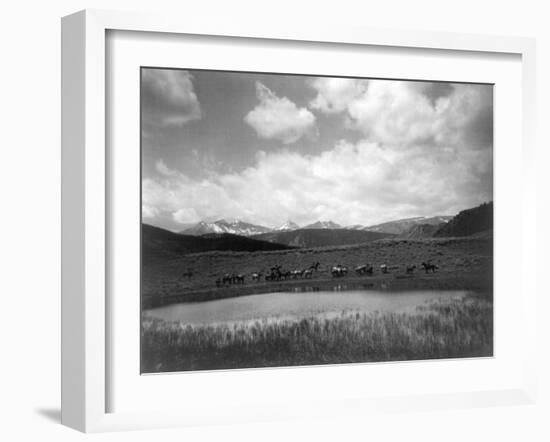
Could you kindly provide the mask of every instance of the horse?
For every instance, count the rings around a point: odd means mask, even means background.
[[[285,271],[280,271],[280,278],[285,279],[285,280],[290,278],[292,274],[291,271],[287,270]]]
[[[337,265],[332,267],[331,272],[332,276],[335,277],[342,277],[348,274],[348,268],[339,264]]]
[[[280,278],[280,272],[277,268],[277,270],[271,269],[270,273],[265,276],[266,281],[272,281],[279,280]]]
[[[291,277],[294,279],[298,278],[303,276],[304,270],[294,270],[289,273],[291,273]]]
[[[263,271],[259,271],[261,272],[253,272],[251,275],[252,281],[259,281],[261,278],[263,274]]]
[[[237,284],[244,284],[245,282],[245,275],[241,274],[238,274],[234,275],[234,282]]]
[[[382,264],[381,266],[380,264],[380,269],[382,273],[387,274],[388,272],[388,266],[386,264]]]
[[[320,262],[315,262],[308,268],[316,272],[318,271],[320,264]]]
[[[281,268],[280,264],[275,266],[271,267],[270,271],[265,277],[266,281],[271,281],[280,280],[281,274]]]
[[[412,274],[416,268],[416,265],[408,265],[406,268],[406,273],[408,274]]]
[[[431,270],[433,274],[439,268],[437,265],[429,263],[424,262],[423,261],[421,265],[422,265],[425,271],[425,273],[429,273],[430,269]]]
[[[373,266],[368,264],[358,266],[355,268],[355,272],[359,275],[363,275],[368,274],[372,275],[373,271]]]
[[[222,282],[223,285],[227,284],[231,284],[233,283],[233,279],[232,275],[229,274],[225,274],[222,278],[221,282]]]
[[[313,274],[313,268],[310,268],[303,271],[302,277],[308,279],[308,278],[312,278]]]

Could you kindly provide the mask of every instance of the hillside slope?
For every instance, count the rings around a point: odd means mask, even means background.
[[[420,224],[412,226],[409,230],[400,236],[400,238],[413,239],[428,238],[432,237],[435,233],[445,225],[445,223],[438,224]]]
[[[218,250],[223,251],[256,251],[283,250],[291,248],[290,246],[229,234],[214,234],[206,236],[196,236],[179,234],[146,224],[142,224],[142,254],[144,261],[173,257],[186,254]]]
[[[467,236],[492,229],[493,227],[493,202],[489,202],[474,208],[462,211],[440,228],[434,235],[434,237],[456,237]]]
[[[385,238],[393,237],[395,235],[384,233],[343,229],[326,229],[302,229],[291,231],[271,232],[253,236],[254,239],[262,240],[286,245],[294,247],[303,247],[307,248],[359,244]]]
[[[438,225],[448,222],[453,216],[434,216],[432,217],[419,217],[403,219],[391,221],[376,225],[365,227],[364,230],[375,232],[379,232],[390,233],[398,235],[404,235],[417,225]]]

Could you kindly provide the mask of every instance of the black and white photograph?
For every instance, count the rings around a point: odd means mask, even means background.
[[[361,78],[151,67],[141,67],[141,373],[152,373],[486,357],[493,357],[493,85],[404,79]]]

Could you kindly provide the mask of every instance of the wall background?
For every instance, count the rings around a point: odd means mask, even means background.
[[[0,279],[4,310],[0,318],[0,436],[7,441],[46,439],[61,441],[83,440],[86,436],[59,425],[60,387],[60,118],[60,17],[86,7],[131,10],[166,10],[180,15],[183,21],[192,20],[195,14],[214,14],[228,17],[246,15],[250,20],[283,22],[288,20],[349,23],[375,27],[536,36],[538,47],[538,178],[539,182],[538,257],[533,257],[533,278],[539,276],[540,308],[540,373],[550,373],[548,337],[550,328],[545,313],[550,308],[542,278],[549,236],[542,226],[550,225],[547,198],[550,137],[545,129],[550,117],[548,110],[550,67],[550,29],[546,2],[531,0],[508,2],[471,0],[453,1],[420,0],[350,1],[327,2],[279,0],[275,2],[206,0],[201,2],[124,0],[59,0],[52,2],[21,0],[4,4],[0,16],[0,38],[2,67],[0,71]],[[509,440],[541,441],[549,439],[550,385],[547,375],[540,380],[540,397],[537,405],[532,406],[368,416],[361,420],[347,419],[319,422],[294,422],[179,430],[168,430],[95,435],[94,441],[137,441],[161,438],[168,440],[260,440],[264,441],[349,439],[446,441]],[[521,181],[516,171],[510,171],[510,179]]]

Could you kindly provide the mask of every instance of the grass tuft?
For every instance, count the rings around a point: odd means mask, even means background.
[[[159,372],[326,364],[492,356],[493,348],[493,310],[491,301],[481,297],[470,296],[463,299],[441,300],[417,307],[413,313],[374,313],[342,312],[334,317],[311,317],[298,320],[287,320],[265,319],[245,323],[191,326],[178,322],[167,322],[144,315],[142,323],[142,373]]]

